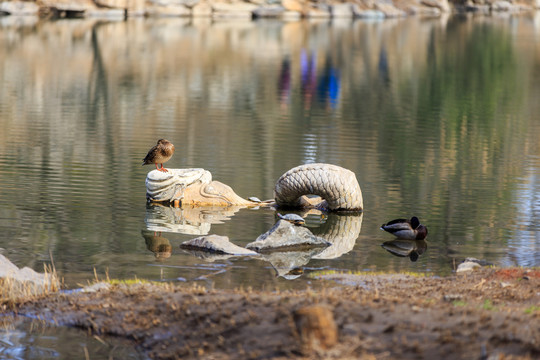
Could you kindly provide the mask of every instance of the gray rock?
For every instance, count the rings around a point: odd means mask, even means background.
[[[377,20],[385,18],[385,14],[381,11],[377,10],[360,10],[353,8],[353,13],[354,17],[364,19],[373,19]]]
[[[390,18],[403,17],[407,15],[404,11],[397,8],[394,5],[390,4],[380,3],[376,3],[376,9],[383,12],[386,18]]]
[[[190,250],[205,251],[221,254],[250,256],[258,255],[256,252],[245,249],[230,242],[228,236],[211,235],[200,237],[186,241],[181,244],[181,248]]]
[[[4,13],[9,14],[13,16],[19,16],[38,15],[39,8],[37,4],[33,2],[15,1],[10,1],[8,2],[0,2],[0,13]]]
[[[458,273],[470,271],[483,266],[489,266],[493,265],[493,264],[484,260],[480,260],[475,258],[466,258],[458,267],[456,271]]]
[[[507,11],[512,11],[514,8],[512,4],[508,1],[503,1],[496,1],[495,2],[491,4],[491,9],[494,11],[502,11],[500,12]]]
[[[351,4],[347,3],[342,3],[344,4],[337,4],[331,5],[330,10],[332,17],[337,18],[352,18],[353,16],[353,10]]]
[[[206,2],[200,2],[192,8],[192,16],[195,17],[210,17],[212,14],[212,9],[211,5]]]
[[[20,269],[12,263],[4,256],[0,254],[0,279],[4,279],[3,287],[1,288],[7,293],[2,293],[0,297],[13,298],[33,296],[47,293],[59,288],[59,282],[55,275],[47,273],[43,274],[38,273],[27,267]]]
[[[285,11],[282,15],[282,20],[287,21],[296,21],[301,19],[302,17],[302,13],[297,11]]]
[[[259,7],[253,11],[253,15],[258,18],[281,18],[285,11],[286,11],[285,8],[279,5],[273,5],[271,6],[263,6]],[[248,199],[257,202],[261,202],[258,198],[252,197]]]
[[[214,19],[225,19],[229,18],[236,19],[251,19],[253,15],[253,11],[259,7],[253,4],[247,3],[212,3],[213,14],[212,15]]]
[[[97,6],[112,9],[119,9],[137,12],[138,11],[144,11],[145,5],[145,0],[92,0]]]
[[[315,8],[307,10],[305,14],[306,18],[314,18],[323,19],[330,18],[331,16],[330,11],[322,8]]]
[[[482,267],[477,263],[473,262],[464,262],[460,264],[459,265],[456,271],[458,273],[472,271],[477,268],[478,268]]]
[[[93,9],[85,11],[85,16],[89,18],[103,19],[114,20],[123,20],[125,17],[125,11],[122,9]]]
[[[304,227],[294,225],[287,221],[279,220],[269,231],[259,236],[254,242],[247,244],[247,248],[258,252],[281,251],[285,249],[290,250],[296,250],[330,246],[331,243],[322,238],[316,236],[308,229]]]
[[[450,4],[449,6],[448,0],[421,0],[421,4],[425,6],[430,7],[436,8],[443,12],[447,13],[451,11]]]
[[[166,6],[158,5],[152,5],[147,7],[146,12],[149,16],[160,17],[187,17],[191,16],[191,10],[184,5],[174,4],[169,5],[164,5]],[[176,168],[172,170],[177,170]],[[147,190],[149,189],[147,186]]]

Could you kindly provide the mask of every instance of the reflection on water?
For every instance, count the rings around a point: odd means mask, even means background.
[[[416,262],[420,256],[424,254],[427,250],[427,242],[424,240],[417,240],[397,239],[385,242],[381,244],[383,248],[393,255],[400,257],[408,257],[412,262]]]
[[[0,18],[0,225],[0,251],[17,265],[41,270],[52,254],[58,272],[70,287],[93,277],[93,270],[113,276],[153,279],[196,279],[210,272],[213,287],[250,286],[268,288],[306,287],[310,268],[400,270],[426,271],[442,274],[452,272],[452,262],[471,256],[502,265],[540,265],[538,193],[540,188],[540,71],[540,42],[536,19],[524,16],[470,18],[458,16],[441,19],[395,19],[381,22],[335,21],[213,23],[176,19],[131,19],[121,22],[82,20],[25,23]],[[179,244],[197,235],[210,233],[228,236],[236,245],[244,246],[269,229],[276,220],[272,209],[197,212],[146,206],[144,181],[147,170],[139,165],[150,145],[164,136],[176,145],[176,154],[167,164],[172,168],[204,168],[243,197],[271,198],[276,179],[290,168],[308,162],[334,163],[355,172],[362,188],[366,208],[362,218],[333,218],[309,227],[318,236],[333,224],[348,231],[337,231],[333,246],[309,257],[307,264],[282,265],[297,278],[291,282],[275,274],[274,264],[259,259],[231,258],[208,263],[179,249]],[[390,255],[379,245],[386,240],[378,225],[391,218],[407,218],[417,214],[429,229],[428,250],[414,261]],[[225,272],[214,270],[223,264]]]
[[[165,259],[170,257],[172,253],[172,246],[167,238],[163,237],[161,232],[157,232],[147,231],[142,230],[141,232],[146,244],[148,250],[155,254],[156,259]]]
[[[147,230],[157,232],[169,232],[196,235],[204,235],[209,234],[212,224],[220,224],[229,219],[243,207],[238,206],[222,207],[205,207],[195,208],[189,207],[177,208],[155,204],[147,204],[145,220]]]
[[[71,328],[54,327],[41,321],[15,316],[0,317],[0,358],[8,360],[34,360],[57,359],[145,359],[146,357],[134,350],[127,341],[109,337],[103,338],[96,335],[90,336],[84,331]]]
[[[295,279],[304,274],[303,268],[313,259],[328,260],[337,258],[353,250],[356,240],[360,234],[363,214],[341,215],[332,213],[324,214],[317,210],[310,210],[303,213],[304,218],[309,216],[306,227],[306,231],[310,236],[322,238],[332,245],[328,246],[308,248],[300,250],[296,248],[281,248],[267,251],[254,258],[258,260],[263,260],[269,263],[275,269],[277,276],[281,276],[287,279]],[[147,228],[141,232],[147,247],[159,261],[171,257],[172,247],[170,242],[161,231],[157,231],[156,228],[165,229],[175,232],[191,235],[201,235],[193,231],[193,225],[185,226],[185,220],[182,216],[183,210],[187,210],[191,217],[196,218],[198,228],[210,229],[211,224],[221,223],[229,218],[222,217],[217,220],[213,217],[202,216],[211,212],[216,212],[216,209],[197,208],[179,209],[157,205],[147,207],[151,214],[147,213],[146,222]],[[226,264],[232,264],[228,261],[242,256],[216,252],[188,249],[183,249],[184,252],[204,261],[213,263],[227,260]],[[205,266],[199,267],[197,269],[216,270]],[[278,239],[290,233],[286,232],[278,235]],[[272,232],[273,228],[261,235],[266,235]],[[172,216],[162,216],[163,212]],[[198,275],[197,279],[206,278]],[[276,219],[280,221],[276,212]],[[220,268],[220,273],[224,270]],[[277,241],[275,237],[273,242]],[[282,239],[286,241],[290,239]]]

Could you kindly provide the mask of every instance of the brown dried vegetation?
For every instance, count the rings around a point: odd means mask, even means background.
[[[445,278],[380,275],[359,277],[359,285],[339,286],[330,281],[323,289],[285,292],[261,292],[238,290],[208,290],[198,287],[146,284],[116,284],[111,289],[94,293],[79,293],[49,296],[20,306],[17,311],[66,325],[80,327],[102,335],[113,335],[131,339],[138,348],[152,358],[166,359],[185,358],[210,358],[214,359],[263,358],[415,359],[419,358],[459,359],[468,358],[531,359],[540,357],[540,280],[537,270],[482,269],[473,273]]]

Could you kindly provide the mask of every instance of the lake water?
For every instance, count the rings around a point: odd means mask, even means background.
[[[52,260],[67,287],[73,288],[99,277],[132,278],[200,284],[218,288],[247,287],[271,289],[317,286],[312,274],[317,270],[386,271],[411,271],[447,275],[466,257],[480,258],[501,266],[540,266],[540,16],[452,17],[445,19],[401,19],[381,21],[223,22],[145,19],[111,22],[84,20],[39,21],[0,17],[0,251],[18,266],[28,266],[39,271]],[[204,168],[243,197],[271,198],[276,179],[292,167],[313,162],[333,163],[354,171],[363,190],[365,210],[362,216],[308,215],[307,226],[316,234],[335,237],[342,244],[334,253],[298,255],[292,260],[236,258],[203,259],[180,249],[179,244],[204,233],[228,236],[233,243],[244,246],[271,228],[277,220],[273,209],[191,212],[146,205],[145,178],[152,166],[141,167],[141,160],[159,137],[173,141],[177,152],[165,166],[175,168]],[[418,216],[430,233],[417,258],[394,256],[380,245],[394,238],[378,228],[393,218]],[[156,223],[165,231],[154,234]]]

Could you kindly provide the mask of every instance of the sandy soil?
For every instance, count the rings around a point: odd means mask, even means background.
[[[17,313],[36,316],[65,325],[85,328],[107,339],[106,334],[130,339],[141,352],[158,359],[192,358],[229,359],[249,358],[258,359],[278,358],[393,359],[540,359],[540,270],[484,268],[473,273],[442,278],[401,275],[322,275],[324,286],[320,289],[289,292],[227,291],[206,290],[199,288],[151,284],[115,285],[105,291],[56,295],[17,305]]]

